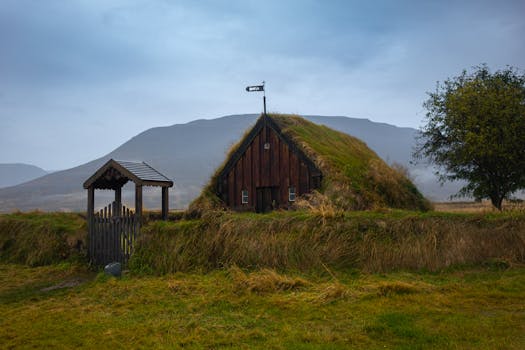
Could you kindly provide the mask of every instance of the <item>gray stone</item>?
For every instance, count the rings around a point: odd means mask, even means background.
[[[108,275],[116,277],[121,277],[122,272],[122,268],[121,263],[117,262],[116,262],[108,264],[104,267],[104,271],[106,275]]]

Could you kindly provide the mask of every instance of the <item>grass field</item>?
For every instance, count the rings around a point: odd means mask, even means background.
[[[400,272],[387,274],[361,274],[356,271],[334,272],[318,275],[280,274],[272,270],[258,270],[246,272],[234,267],[205,274],[172,274],[159,277],[126,274],[122,279],[109,278],[73,265],[64,264],[32,268],[19,265],[0,265],[0,348],[53,348],[60,349],[83,348],[166,348],[205,349],[233,348],[246,349],[426,349],[430,348],[489,349],[525,349],[525,266],[502,270],[495,266],[457,269],[433,274]]]
[[[280,349],[525,349],[525,213],[519,210],[500,213],[460,213],[391,211],[359,212],[275,212],[268,215],[216,213],[197,219],[176,218],[174,222],[157,222],[148,219],[127,273],[119,280],[88,269],[85,257],[86,224],[82,214],[18,213],[0,216],[0,348],[87,348]]]

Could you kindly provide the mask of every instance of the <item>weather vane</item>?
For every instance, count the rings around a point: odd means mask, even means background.
[[[264,114],[266,117],[266,103],[265,90],[264,85],[265,87],[265,81],[263,81],[261,85],[250,86],[246,87],[246,91],[249,92],[254,92],[263,91],[263,98]]]

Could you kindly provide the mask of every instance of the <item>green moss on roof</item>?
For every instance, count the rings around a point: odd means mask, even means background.
[[[294,115],[284,115],[272,114],[268,116],[280,127],[282,133],[292,139],[301,150],[308,156],[323,173],[323,179],[322,188],[318,191],[327,198],[333,206],[345,210],[361,210],[383,208],[387,207],[394,208],[418,210],[429,210],[429,203],[406,176],[400,171],[396,170],[389,166],[361,140],[344,133],[316,124]],[[224,163],[220,166],[201,196],[189,207],[203,206],[204,201],[209,203],[205,207],[219,203],[218,199],[214,192],[216,186],[218,175],[222,170],[230,156],[241,146],[246,135],[231,149]]]

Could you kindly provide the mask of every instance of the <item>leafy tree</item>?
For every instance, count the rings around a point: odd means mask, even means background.
[[[511,67],[491,73],[486,65],[476,67],[474,72],[463,71],[461,75],[437,84],[436,91],[428,94],[429,98],[423,105],[427,111],[426,124],[421,130],[421,134],[414,156],[418,159],[427,159],[438,166],[437,174],[442,182],[449,180],[465,180],[469,183],[461,189],[456,196],[464,196],[471,195],[478,200],[489,198],[494,206],[500,210],[503,200],[519,190],[525,188],[525,75],[520,75],[517,69]]]

